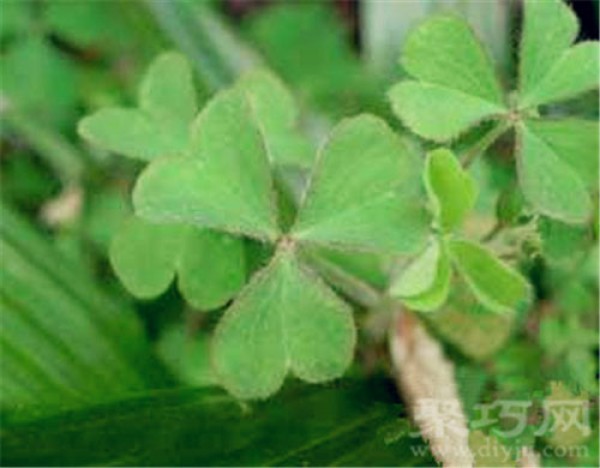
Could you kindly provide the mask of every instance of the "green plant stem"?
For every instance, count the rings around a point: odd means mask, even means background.
[[[503,120],[499,122],[489,131],[473,145],[467,150],[464,153],[461,159],[461,163],[464,168],[468,168],[478,156],[484,153],[503,133],[509,129],[511,125],[509,121]]]
[[[375,288],[346,272],[340,267],[318,255],[303,249],[302,253],[329,282],[358,304],[367,309],[374,309],[381,305],[385,298],[384,294]]]

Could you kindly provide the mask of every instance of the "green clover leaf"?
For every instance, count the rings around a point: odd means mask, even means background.
[[[467,214],[473,209],[477,195],[477,188],[475,182],[468,173],[462,167],[452,152],[446,149],[439,149],[428,154],[425,172],[425,186],[433,207],[434,216],[440,228],[445,231],[451,231],[461,225]]]
[[[321,382],[341,376],[352,360],[356,333],[349,307],[312,271],[310,249],[340,249],[389,254],[415,253],[426,243],[429,221],[419,181],[420,163],[417,155],[382,120],[368,114],[345,120],[333,130],[317,161],[296,219],[293,211],[286,214],[274,186],[273,169],[282,166],[308,167],[313,160],[309,145],[295,130],[298,113],[290,93],[275,76],[263,69],[249,72],[230,88],[217,93],[196,117],[189,68],[178,55],[166,54],[151,66],[140,91],[140,110],[105,110],[85,119],[79,128],[84,137],[116,151],[151,161],[137,180],[132,195],[136,218],[132,218],[116,236],[111,249],[111,264],[127,288],[138,297],[153,297],[164,292],[176,275],[182,295],[193,305],[205,310],[221,306],[234,296],[238,296],[220,321],[212,344],[213,360],[221,381],[230,392],[241,398],[265,398],[279,389],[288,371],[308,382]],[[245,272],[241,235],[275,246],[275,256],[242,288]],[[139,130],[141,120],[146,126],[144,131]],[[162,122],[161,132],[153,127]]]
[[[427,217],[421,204],[418,189],[418,162],[402,140],[395,134],[383,120],[367,115],[343,120],[332,132],[318,159],[296,223],[292,228],[292,236],[305,242],[364,250],[403,253],[414,253],[422,246],[427,234]]]
[[[451,278],[451,269],[450,260],[443,242],[438,239],[434,239],[422,254],[418,256],[392,285],[390,289],[390,294],[395,297],[399,297],[410,309],[422,311],[432,311],[437,309],[445,303],[449,293]]]
[[[548,216],[567,222],[575,223],[585,221],[589,216],[592,206],[591,200],[587,193],[586,185],[572,166],[565,159],[561,158],[551,146],[530,128],[527,122],[517,128],[518,140],[522,157],[518,161],[519,177],[524,197],[528,200],[535,200],[537,211]]]
[[[598,42],[585,41],[573,46],[579,27],[575,14],[560,0],[542,1],[528,0],[526,4],[520,54],[519,87],[519,102],[521,107],[532,107],[569,98],[598,86]]]
[[[277,221],[273,183],[265,143],[250,103],[245,93],[239,89],[231,89],[220,93],[208,103],[193,123],[191,131],[191,143],[185,155],[159,159],[149,165],[137,181],[133,195],[134,207],[139,216],[155,222],[182,222],[271,241],[276,239],[280,231]]]
[[[437,141],[446,141],[454,138],[471,126],[482,120],[506,112],[501,90],[496,78],[489,58],[465,21],[458,17],[447,15],[438,15],[427,20],[407,37],[401,58],[401,63],[404,68],[416,81],[404,81],[394,86],[389,94],[393,110],[411,130],[423,137]]]
[[[78,130],[81,136],[92,144],[123,155],[146,161],[150,161],[161,156],[182,154],[186,151],[189,141],[189,125],[197,113],[196,93],[194,89],[191,68],[186,59],[178,53],[170,52],[158,57],[149,68],[141,85],[138,98],[139,104],[138,109],[114,108],[102,109],[81,121]]]
[[[216,329],[213,347],[216,370],[228,390],[239,398],[264,398],[274,393],[282,384],[285,376],[289,370],[300,379],[310,382],[322,382],[341,376],[352,360],[356,332],[349,307],[314,275],[303,269],[292,252],[283,249],[274,257],[269,266],[254,276],[234,305],[226,313]]]
[[[530,117],[539,114],[538,106],[571,98],[598,86],[598,42],[583,42],[573,45],[578,29],[576,17],[562,0],[526,0],[520,54],[518,91],[503,97],[489,58],[464,20],[450,15],[438,15],[427,20],[410,34],[405,43],[401,63],[412,79],[399,82],[389,92],[392,109],[405,125],[421,137],[440,142],[453,140],[483,120],[497,120],[499,124],[488,134],[485,148],[513,126],[518,133],[515,152],[520,186],[526,200],[537,212],[570,223],[582,223],[589,220],[592,207],[588,189],[597,186],[597,125],[575,121],[550,121],[543,118],[535,119]],[[550,128],[557,130],[552,136]]]
[[[496,257],[491,251],[475,243],[463,240],[454,240],[450,242],[449,249],[452,260],[456,268],[479,301],[488,309],[500,313],[505,313],[515,311],[523,301],[527,300],[529,293],[529,287],[525,279],[518,273]]]
[[[237,85],[245,91],[255,113],[256,118],[260,125],[270,159],[273,163],[308,168],[312,165],[314,152],[309,140],[295,130],[296,125],[299,115],[298,109],[290,92],[277,76],[265,69],[256,69],[245,74],[238,80]]]
[[[205,229],[173,224],[153,224],[132,216],[114,236],[110,249],[110,261],[115,272],[128,291],[138,298],[146,299],[153,298],[163,293],[171,283],[176,273],[178,277],[178,287],[184,297],[192,306],[201,310],[211,310],[222,306],[237,294],[245,283],[245,254],[242,240],[234,237]]]
[[[459,275],[475,297],[487,310],[500,313],[514,312],[528,297],[529,291],[527,283],[521,275],[496,257],[488,250],[473,243],[455,238],[454,232],[458,229],[474,206],[477,195],[476,184],[467,171],[463,169],[452,152],[446,149],[438,149],[428,153],[425,167],[424,182],[433,213],[433,226],[435,234],[426,249],[420,253],[392,283],[389,290],[391,296],[399,298],[409,308],[425,312],[436,310],[442,307],[448,298],[452,277],[452,270],[456,270]]]

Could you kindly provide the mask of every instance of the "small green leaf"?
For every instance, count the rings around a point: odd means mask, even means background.
[[[525,125],[530,132],[545,142],[558,157],[576,171],[581,180],[585,182],[588,188],[593,190],[598,187],[598,180],[599,162],[598,158],[600,130],[596,121],[573,119],[550,120],[546,119],[530,119],[525,121]]]
[[[404,253],[416,252],[423,246],[427,232],[427,220],[418,195],[418,179],[419,161],[403,141],[380,119],[367,115],[363,115],[342,121],[333,131],[319,158],[296,223],[291,233],[298,240],[363,249]]]
[[[299,113],[291,93],[279,78],[267,70],[263,69],[257,69],[242,76],[237,85],[245,90],[260,125],[271,161],[278,164],[298,165],[302,167],[310,167],[313,159],[313,149],[308,139],[303,137],[295,128]]]
[[[503,108],[498,105],[460,91],[435,84],[421,83],[414,81],[403,81],[391,88],[388,94],[394,112],[410,130],[422,137],[436,141],[442,142],[451,140],[457,137],[468,128],[483,120],[505,112]]]
[[[534,89],[521,99],[521,105],[527,107],[539,105],[563,100],[574,97],[584,92],[598,87],[598,73],[600,48],[597,42],[581,42],[567,50]]]
[[[425,186],[433,207],[435,218],[439,226],[446,231],[450,231],[459,227],[474,206],[477,195],[477,188],[475,182],[471,177],[468,172],[464,170],[452,152],[446,149],[439,149],[428,153],[425,171]]]
[[[279,231],[276,218],[270,169],[263,140],[250,106],[242,91],[234,89],[219,93],[203,110],[193,125],[191,146],[187,156],[161,159],[150,164],[138,179],[133,194],[133,199],[136,212],[140,217],[157,222],[178,222],[266,239],[274,239]]]
[[[440,246],[438,242],[433,241],[420,256],[410,264],[398,279],[393,284],[390,291],[393,296],[400,297],[408,297],[420,294],[431,288],[437,275],[438,263],[440,256]]]
[[[408,73],[422,82],[440,85],[503,107],[502,91],[495,76],[490,59],[468,24],[461,17],[449,15],[439,15],[432,17],[424,22],[409,35],[406,39],[401,57],[401,63]]]
[[[519,87],[520,93],[520,104],[525,107],[538,105],[571,97],[598,85],[598,44],[589,42],[570,47],[577,35],[578,25],[576,16],[562,0],[526,0],[525,7],[523,33],[521,47]]]
[[[189,126],[197,114],[197,99],[194,87],[191,67],[185,57],[178,53],[169,52],[161,55],[153,61],[140,86],[139,99],[140,109],[145,112],[161,125],[161,130],[180,140],[187,142]]]
[[[189,145],[189,127],[197,111],[196,97],[190,65],[184,57],[177,53],[170,52],[159,56],[151,65],[140,87],[139,109],[111,108],[103,109],[81,120],[78,129],[80,135],[91,143],[107,150],[147,161],[163,156],[182,155]]]
[[[164,292],[172,281],[175,274],[177,255],[187,230],[186,226],[152,224],[132,216],[117,233],[112,241],[109,254],[112,267],[123,284],[134,296],[141,298],[150,298],[155,297]]]
[[[568,48],[576,38],[578,27],[576,16],[568,6],[561,0],[547,0],[543,1],[531,0],[526,0],[525,4],[520,56],[520,67],[519,88],[522,94],[529,94],[546,75],[556,62]]]
[[[179,290],[189,304],[201,310],[210,310],[220,307],[234,297],[244,284],[246,271],[244,258],[245,254],[242,241],[229,235],[177,224],[153,224],[132,216],[115,235],[110,248],[110,258],[112,266],[122,283],[134,296],[144,299],[153,298],[165,292],[177,273]]]
[[[178,286],[183,295],[192,306],[202,310],[209,310],[217,308],[223,305],[238,293],[245,283],[245,254],[242,241],[229,235],[207,230],[202,230],[190,228],[181,249],[178,261]]]
[[[448,295],[451,276],[451,270],[449,258],[444,247],[435,239],[426,250],[414,261],[408,267],[391,287],[390,294],[395,297],[399,297],[411,309],[423,311],[431,311],[440,307],[445,301]]]
[[[529,291],[528,283],[520,274],[498,259],[488,250],[472,242],[460,240],[452,240],[450,244],[450,250],[453,261],[457,269],[479,301],[488,309],[500,313],[512,312],[528,299]]]
[[[519,140],[517,165],[520,184],[526,199],[537,211],[548,216],[565,222],[576,223],[584,222],[589,218],[592,208],[590,199],[585,186],[575,170],[555,152],[551,146],[530,130],[526,123],[518,126],[518,136]]]
[[[173,134],[164,131],[158,123],[137,109],[111,108],[105,108],[81,120],[78,127],[79,134],[90,143],[106,150],[146,161],[150,161],[161,156],[180,154],[187,147],[187,139],[183,140],[179,139]]]
[[[506,112],[501,90],[488,57],[466,22],[457,17],[447,15],[435,16],[421,24],[406,40],[401,58],[401,62],[407,73],[419,81],[404,81],[393,87],[389,93],[393,111],[410,129],[422,137],[438,141],[446,141],[454,138],[471,126],[480,121]]]
[[[217,372],[225,387],[233,394],[241,398],[265,398],[276,392],[282,384],[288,370],[300,379],[310,382],[321,382],[340,377],[351,362],[356,336],[350,309],[335,294],[309,273],[301,269],[292,252],[280,251],[264,270],[256,275],[218,325],[213,342],[214,360]]]

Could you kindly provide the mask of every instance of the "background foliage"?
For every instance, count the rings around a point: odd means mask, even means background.
[[[1,0],[0,9],[1,172],[0,253],[2,463],[10,465],[431,465],[436,463],[419,437],[389,376],[382,293],[388,293],[415,311],[455,364],[460,396],[471,424],[477,419],[476,404],[519,399],[533,402],[530,418],[538,416],[545,401],[578,398],[591,402],[592,433],[582,439],[561,432],[538,438],[528,430],[518,440],[501,438],[506,419],[477,433],[471,447],[489,443],[535,447],[549,466],[593,466],[598,464],[598,105],[597,44],[577,41],[597,39],[598,2],[573,2],[582,24],[556,1],[536,2],[525,15],[519,2],[506,2],[499,12],[481,2],[290,2],[184,1],[82,2]],[[195,173],[193,155],[226,154],[208,173]],[[546,447],[585,446],[585,454],[560,456]],[[303,247],[292,255],[276,237],[286,232]],[[247,322],[262,316],[264,327],[249,337]],[[487,57],[463,20],[467,19],[492,55]],[[266,401],[239,402],[235,397],[267,397],[283,386],[281,392]],[[313,169],[312,184],[300,210],[298,205]],[[194,219],[197,211],[213,213],[208,219]],[[167,152],[186,157],[157,160]],[[492,459],[476,459],[478,466],[494,464]]]

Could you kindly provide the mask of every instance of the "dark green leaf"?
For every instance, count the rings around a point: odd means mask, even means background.
[[[91,281],[88,273],[59,254],[43,239],[13,213],[2,206],[1,216],[0,241],[3,259],[1,268],[0,295],[2,326],[0,333],[0,347],[2,354],[2,378],[0,382],[0,398],[3,409],[20,411],[33,407],[40,411],[52,412],[60,408],[83,404],[92,401],[102,401],[147,388],[158,371],[150,368],[152,361],[140,324],[132,311],[123,305],[108,298]]]
[[[376,379],[361,383],[348,381],[332,388],[299,387],[289,388],[269,402],[244,409],[236,401],[220,392],[208,390],[177,390],[142,396],[138,398],[15,425],[2,425],[2,465],[15,465],[222,466],[386,466],[434,465],[422,439],[407,435],[410,426],[387,381]]]

